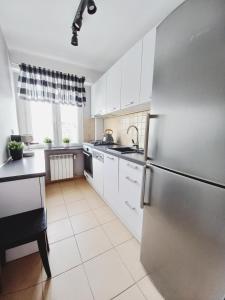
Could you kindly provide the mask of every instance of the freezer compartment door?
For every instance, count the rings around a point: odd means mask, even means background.
[[[200,0],[196,1],[186,1],[158,27],[157,31],[153,87],[153,97],[151,113],[159,115],[154,133],[149,138],[151,150],[151,155],[155,164],[186,173],[225,185],[225,75],[225,1],[221,0]],[[155,121],[151,119],[150,123],[154,125]]]
[[[142,239],[141,250],[141,261],[148,272],[151,278],[166,300],[224,300],[225,291],[225,190],[220,188],[167,171],[157,167],[151,167],[151,184],[145,185],[148,189],[149,199],[145,201]]]

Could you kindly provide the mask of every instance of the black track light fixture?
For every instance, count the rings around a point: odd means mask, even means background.
[[[87,8],[88,14],[94,14],[97,10],[97,8],[94,1],[92,0],[88,0]]]
[[[71,44],[74,46],[78,46],[78,38],[77,31],[75,30],[73,30],[73,35],[71,40]]]
[[[82,24],[82,15],[79,19],[75,20],[74,24],[73,24],[77,31],[80,31]]]
[[[87,7],[88,14],[94,14],[97,10],[94,0],[81,0],[75,16],[72,25],[72,31],[73,35],[71,40],[71,44],[74,46],[78,46],[78,40],[77,31],[80,31],[81,27],[82,27],[83,13],[86,7]]]

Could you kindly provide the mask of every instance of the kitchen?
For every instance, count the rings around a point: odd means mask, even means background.
[[[225,155],[224,122],[225,105],[224,96],[225,4],[223,0],[150,1],[146,0],[129,2],[84,0],[65,3],[47,1],[43,4],[25,0],[14,4],[1,0],[0,62],[2,67],[0,89],[1,108],[0,113],[0,250],[0,299],[8,299],[151,300],[224,300],[225,258],[224,222],[225,204]],[[34,11],[39,17],[33,18]]]

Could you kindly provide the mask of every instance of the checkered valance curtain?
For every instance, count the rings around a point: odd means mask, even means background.
[[[22,99],[26,100],[41,101],[46,101],[54,103],[70,104],[74,105],[81,106],[86,102],[85,89],[84,87],[85,77],[80,78],[75,75],[68,74],[56,71],[49,70],[44,68],[38,67],[33,66],[22,63],[19,67],[20,67],[20,73],[18,79],[18,96]]]

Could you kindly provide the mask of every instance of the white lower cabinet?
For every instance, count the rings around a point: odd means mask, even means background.
[[[96,151],[93,151],[93,184],[94,188],[98,194],[102,197],[103,197],[104,181],[103,183],[104,161],[104,155],[102,152],[98,151],[94,150]]]
[[[119,164],[119,213],[122,220],[130,230],[136,238],[140,241],[141,237],[142,226],[143,216],[143,211],[140,207],[140,203],[141,199],[143,185],[144,167],[124,160],[120,159]]]
[[[1,203],[0,216],[1,218],[16,214],[17,214],[43,207],[45,202],[45,184],[44,177],[36,177],[34,178],[30,178],[11,181],[3,182],[0,183],[0,193]]]
[[[143,218],[143,211],[140,207],[144,175],[144,166],[125,160],[109,154],[93,150],[93,186],[96,191],[113,210],[134,236],[140,241],[141,239],[142,224]]]
[[[118,169],[119,160],[117,157],[107,154],[105,154],[104,165],[104,198],[105,200],[114,211],[117,212],[118,210],[118,201],[119,197],[118,184],[118,177],[119,167]]]

